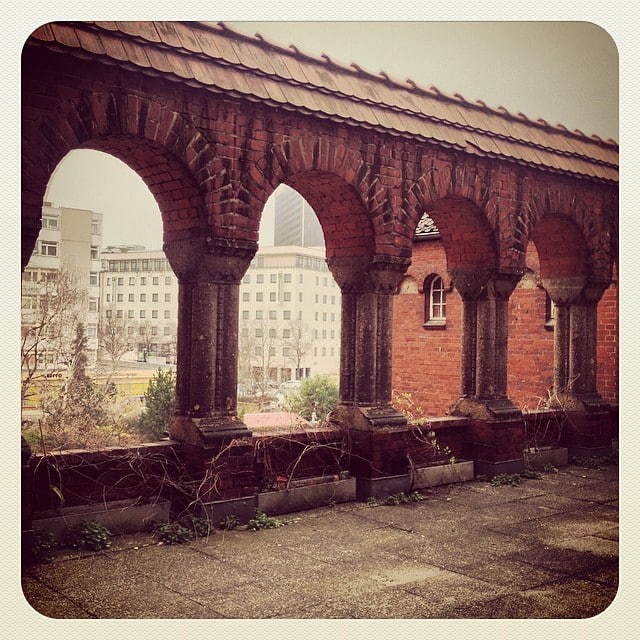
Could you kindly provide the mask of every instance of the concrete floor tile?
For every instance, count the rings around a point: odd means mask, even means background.
[[[596,616],[615,596],[618,584],[618,522],[617,469],[590,470],[570,466],[563,471],[513,487],[474,482],[428,490],[424,501],[393,506],[350,503],[285,516],[294,522],[281,528],[258,531],[219,531],[183,546],[159,546],[154,538],[144,534],[114,538],[111,548],[102,552],[58,551],[53,562],[23,569],[24,592],[28,602],[44,615],[62,618],[153,618],[330,619],[567,618]]]

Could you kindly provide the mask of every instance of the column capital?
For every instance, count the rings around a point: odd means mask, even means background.
[[[478,299],[486,290],[487,284],[494,271],[493,267],[484,269],[479,268],[477,269],[450,269],[449,273],[456,289],[460,294],[463,299],[471,300]]]
[[[520,281],[524,272],[522,271],[518,271],[516,272],[496,272],[489,278],[488,287],[495,298],[501,300],[507,300],[509,298]]]
[[[586,276],[568,276],[566,277],[552,277],[542,278],[542,282],[543,286],[556,306],[567,306],[573,303],[581,293],[587,282]]]
[[[385,293],[392,294],[398,286],[410,263],[410,259],[406,259],[385,255],[367,255],[363,256],[334,256],[326,259],[328,267],[343,293]]]
[[[258,248],[257,243],[227,240],[223,238],[213,238],[209,235],[196,238],[167,241],[163,244],[164,252],[174,272],[181,282],[206,282],[220,284],[239,284]]]
[[[579,296],[575,299],[575,304],[587,306],[597,306],[604,293],[611,283],[611,280],[607,278],[596,278],[594,277],[589,279],[583,288]]]

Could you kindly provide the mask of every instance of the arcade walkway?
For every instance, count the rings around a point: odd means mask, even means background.
[[[52,563],[33,566],[23,573],[23,590],[32,606],[45,616],[57,618],[345,618],[588,618],[603,612],[616,596],[618,580],[618,466],[610,465],[598,470],[571,465],[514,486],[494,486],[482,480],[430,490],[425,501],[397,505],[350,503],[280,517],[294,521],[284,527],[258,531],[219,531],[185,546],[161,546],[148,534],[114,537],[112,547],[105,552],[61,553]],[[31,614],[35,628],[53,623]],[[212,637],[219,637],[214,626],[208,627]]]

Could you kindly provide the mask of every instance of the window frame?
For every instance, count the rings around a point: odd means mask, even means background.
[[[446,329],[446,317],[447,293],[451,290],[446,285],[443,277],[435,272],[425,278],[423,286],[424,310],[424,319],[423,328],[428,329]],[[438,299],[434,299],[434,293],[438,294]]]

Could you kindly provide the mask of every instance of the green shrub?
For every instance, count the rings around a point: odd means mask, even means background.
[[[494,486],[515,486],[520,484],[522,478],[520,474],[515,473],[513,474],[499,474],[493,477],[490,482]]]
[[[283,520],[277,518],[271,517],[259,510],[256,510],[254,518],[249,520],[247,524],[247,529],[255,531],[258,530],[276,528],[284,526],[291,521]]]
[[[219,523],[219,527],[224,530],[245,530],[256,531],[264,529],[268,529],[279,528],[295,521],[290,519],[285,520],[269,516],[260,510],[256,508],[254,518],[250,519],[246,524],[242,524],[240,520],[234,515],[228,515]]]
[[[234,515],[227,515],[219,524],[220,529],[225,530],[232,530],[240,528],[241,524],[240,520]]]
[[[158,369],[151,379],[144,395],[144,409],[138,421],[138,428],[143,437],[153,441],[161,439],[169,428],[175,407],[175,389],[176,383],[174,371]]]
[[[336,407],[338,400],[339,393],[338,386],[326,376],[321,375],[317,375],[303,381],[299,389],[289,394],[288,399],[289,405],[292,411],[300,415],[307,420],[311,420],[315,414],[318,420],[323,421],[326,415]]]
[[[67,529],[63,537],[63,544],[72,548],[81,549],[100,550],[110,547],[111,532],[101,524],[96,521],[84,521]]]
[[[211,524],[209,520],[190,515],[188,515],[180,519],[180,524],[184,527],[192,531],[195,537],[208,537],[211,531]]]
[[[176,522],[158,525],[153,533],[163,544],[171,545],[184,544],[192,540],[194,536],[193,531]]]
[[[31,559],[36,562],[41,561],[50,561],[53,557],[53,551],[57,545],[53,533],[37,529],[34,529],[31,550]]]

